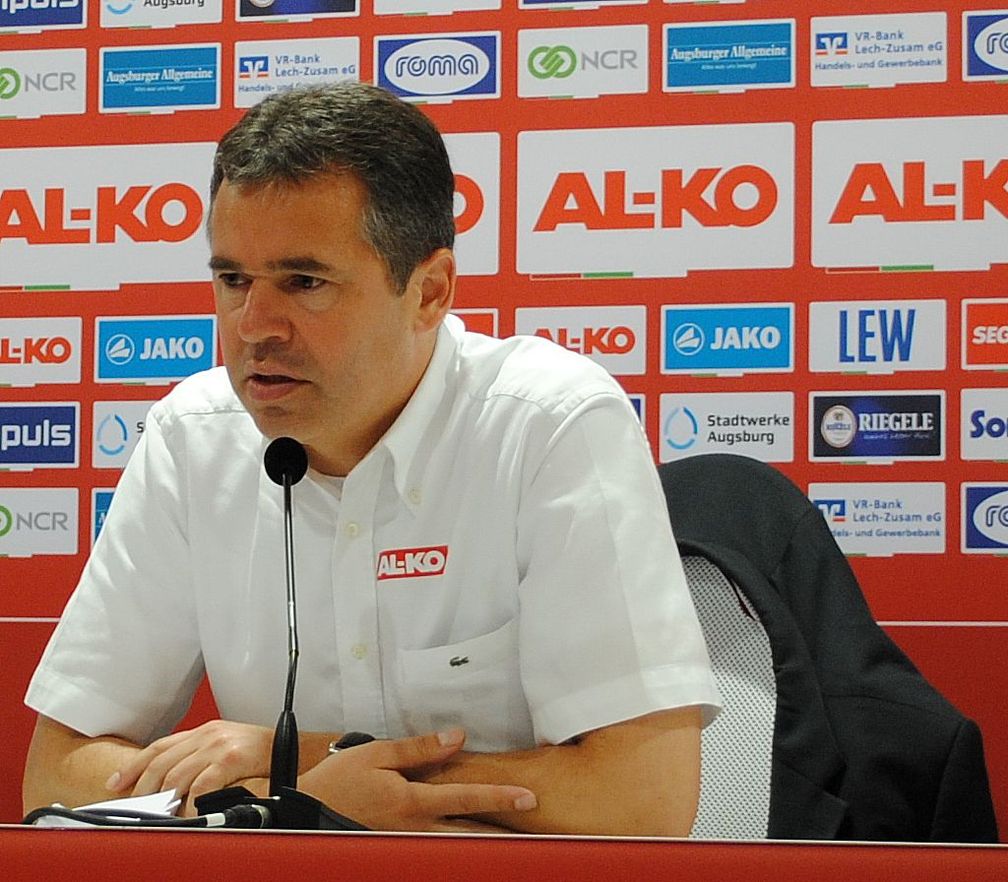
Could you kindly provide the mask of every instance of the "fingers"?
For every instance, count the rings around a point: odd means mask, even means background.
[[[529,811],[537,807],[536,795],[525,788],[509,785],[471,784],[427,784],[413,783],[414,796],[417,800],[419,813],[427,816],[443,818],[484,814],[493,815],[517,811]]]
[[[129,762],[111,775],[105,785],[107,789],[113,792],[124,792],[131,791],[152,762],[164,752],[185,739],[190,735],[191,731],[187,730],[157,740],[135,754]]]
[[[352,756],[366,763],[372,767],[397,771],[444,763],[462,748],[465,738],[465,732],[458,727],[442,732],[391,740],[378,740],[346,749],[352,752]]]

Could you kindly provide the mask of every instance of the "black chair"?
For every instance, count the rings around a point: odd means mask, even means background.
[[[766,828],[768,838],[843,839],[903,841],[997,842],[997,830],[979,728],[943,698],[874,621],[855,577],[819,511],[789,479],[763,462],[734,455],[709,453],[659,466],[673,528],[684,560],[702,558],[724,574],[744,616],[747,608],[768,636],[775,690]],[[714,660],[723,655],[721,629],[707,622],[704,630]],[[724,755],[707,750],[704,765],[725,765]],[[734,772],[713,776],[730,782]],[[702,833],[718,835],[710,823]],[[722,835],[735,836],[729,823]],[[718,798],[731,801],[731,792]]]

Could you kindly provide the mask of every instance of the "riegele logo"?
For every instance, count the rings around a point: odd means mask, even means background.
[[[534,335],[546,338],[565,348],[587,356],[596,355],[619,355],[629,353],[636,345],[636,335],[630,327],[622,325],[611,327],[586,327],[579,331],[561,327],[553,331],[546,327],[535,329]]]
[[[898,181],[894,180],[881,162],[855,163],[830,218],[830,224],[849,224],[859,217],[880,216],[887,222],[925,222],[986,219],[988,205],[1008,219],[1008,159],[1002,159],[992,166],[984,159],[969,159],[962,162],[960,181],[929,182],[925,161],[903,162]]]
[[[0,337],[0,364],[17,365],[45,364],[47,365],[62,364],[68,361],[73,353],[72,343],[65,337],[60,336],[46,337],[25,337],[19,340],[8,337]]]
[[[97,186],[93,207],[66,207],[66,191],[62,188],[45,188],[41,207],[34,204],[28,189],[11,189],[0,191],[0,238],[23,239],[34,245],[97,243],[116,243],[118,231],[136,242],[181,242],[191,237],[200,227],[203,217],[203,204],[199,193],[187,184],[175,182],[158,185],[136,185],[127,187]]]
[[[443,574],[448,554],[448,546],[443,545],[434,547],[384,550],[378,555],[376,580],[435,576]]]
[[[461,174],[455,174],[455,219],[456,233],[461,235],[473,229],[483,216],[485,204],[483,193],[476,181],[471,177]]]
[[[978,367],[985,368],[1008,367],[1008,298],[994,300],[963,300],[963,330],[964,334],[963,361],[963,368]]]
[[[778,202],[778,187],[771,174],[759,166],[745,164],[729,168],[717,167],[700,168],[688,174],[682,168],[661,170],[659,191],[627,191],[626,171],[608,170],[604,172],[601,199],[594,191],[587,175],[582,172],[562,172],[557,175],[534,228],[535,232],[550,232],[564,224],[579,224],[590,230],[682,228],[686,214],[702,227],[754,227],[764,222],[773,214]],[[628,205],[640,210],[627,211]]]

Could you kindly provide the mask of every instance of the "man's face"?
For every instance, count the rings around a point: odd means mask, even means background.
[[[223,356],[233,388],[266,437],[289,435],[307,445],[313,467],[330,474],[345,474],[384,433],[410,397],[429,359],[436,325],[424,304],[422,273],[419,267],[402,295],[395,291],[383,261],[361,235],[360,221],[367,194],[357,177],[347,174],[321,175],[299,185],[270,185],[254,188],[238,187],[225,180],[216,195],[209,224],[215,299]]]

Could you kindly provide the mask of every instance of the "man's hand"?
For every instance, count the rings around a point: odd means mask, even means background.
[[[109,778],[105,787],[115,795],[144,795],[174,788],[180,796],[188,793],[188,803],[200,795],[229,786],[247,778],[269,776],[273,730],[264,727],[215,719],[194,729],[177,732],[155,741],[139,752]]]
[[[499,817],[534,809],[537,804],[535,794],[523,787],[477,783],[465,784],[435,784],[408,781],[404,774],[410,770],[437,767],[447,762],[461,749],[465,737],[461,729],[396,740],[378,740],[343,750],[325,760],[299,778],[299,788],[341,813],[375,830],[452,832],[486,830],[489,826],[469,816],[489,814]]]

